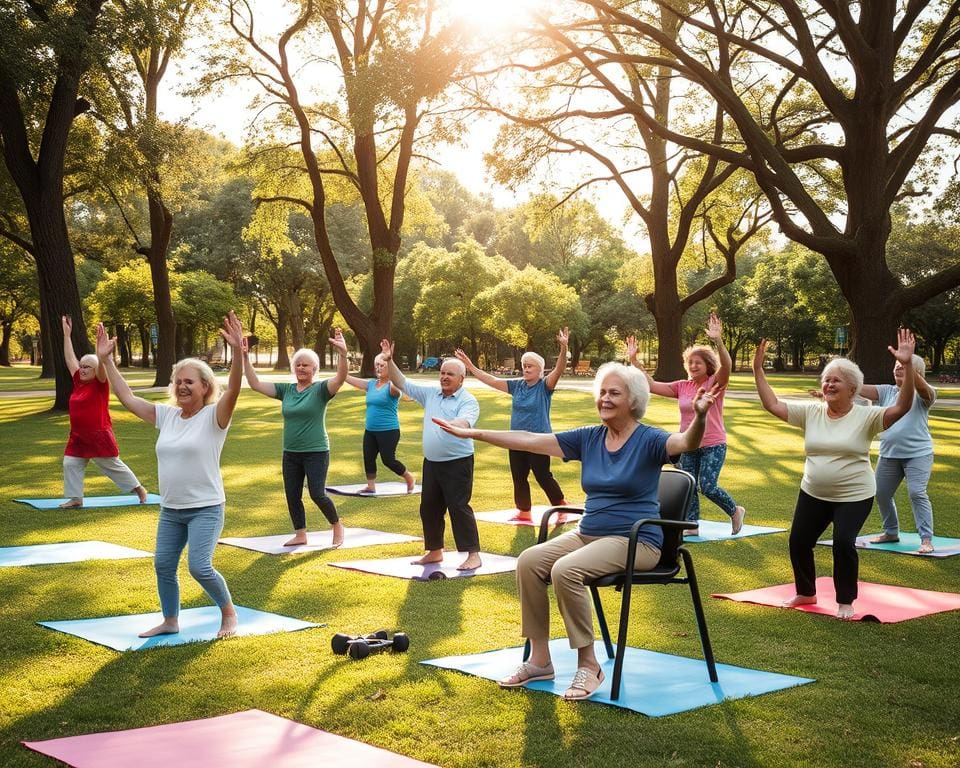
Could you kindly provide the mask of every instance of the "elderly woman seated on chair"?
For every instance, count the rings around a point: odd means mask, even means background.
[[[641,423],[649,398],[649,386],[642,372],[617,363],[602,365],[594,378],[593,393],[601,424],[557,433],[540,434],[518,431],[496,431],[458,428],[435,419],[439,426],[457,436],[477,439],[502,448],[533,452],[581,462],[581,484],[586,496],[585,510],[578,529],[523,551],[518,561],[517,574],[522,616],[522,634],[530,641],[530,655],[511,676],[499,681],[502,687],[519,687],[530,681],[554,679],[550,646],[548,585],[552,582],[571,646],[578,652],[578,668],[564,697],[573,700],[589,698],[605,679],[594,651],[594,632],[591,602],[585,580],[624,569],[631,527],[638,519],[659,517],[658,488],[661,466],[680,454],[698,448],[704,431],[706,415],[719,394],[719,387],[698,391],[694,404],[695,418],[684,432],[672,433]],[[658,526],[642,526],[635,561],[636,570],[649,570],[658,564],[664,534]]]

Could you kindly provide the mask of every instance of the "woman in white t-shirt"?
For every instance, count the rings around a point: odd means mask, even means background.
[[[116,338],[109,338],[102,324],[97,328],[97,355],[103,363],[114,392],[126,408],[159,431],[156,448],[161,506],[157,532],[155,567],[163,618],[162,624],[140,633],[140,637],[179,633],[180,594],[177,573],[181,553],[188,546],[188,565],[191,574],[220,608],[222,620],[217,637],[228,637],[236,634],[237,614],[226,582],[212,564],[212,555],[224,523],[225,494],[219,465],[220,455],[240,391],[242,371],[242,325],[232,310],[225,319],[220,333],[233,350],[227,388],[222,392],[209,366],[201,360],[190,358],[178,361],[172,371],[170,394],[175,405],[156,404],[135,396],[117,369],[113,359]]]
[[[797,595],[782,604],[787,607],[817,603],[814,547],[821,534],[833,523],[833,577],[840,620],[854,617],[853,603],[857,596],[858,558],[855,544],[857,535],[869,515],[875,493],[875,481],[869,458],[869,446],[874,436],[894,423],[909,411],[914,395],[912,362],[915,340],[910,330],[900,329],[898,336],[898,347],[887,347],[905,369],[905,382],[895,403],[887,408],[855,405],[855,400],[863,383],[863,374],[855,363],[845,358],[835,358],[826,365],[821,375],[822,402],[784,401],[779,399],[767,381],[763,369],[767,340],[760,340],[753,362],[753,369],[759,396],[765,410],[804,431],[806,460],[789,539],[789,548]]]

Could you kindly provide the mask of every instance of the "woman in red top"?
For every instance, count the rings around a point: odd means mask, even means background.
[[[60,508],[78,508],[83,506],[84,471],[90,459],[123,491],[136,493],[141,503],[147,500],[147,491],[134,474],[120,458],[109,412],[109,386],[104,369],[96,355],[88,354],[77,360],[71,339],[72,319],[63,315],[62,320],[65,362],[73,380],[73,388],[68,405],[70,425],[70,433],[63,460],[65,495],[67,499]]]

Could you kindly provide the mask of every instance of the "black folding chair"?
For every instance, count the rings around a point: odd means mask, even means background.
[[[632,587],[652,584],[688,584],[710,682],[718,682],[715,662],[690,552],[682,544],[682,530],[697,528],[697,524],[686,520],[686,516],[696,490],[696,481],[692,475],[681,470],[663,469],[660,476],[658,492],[661,518],[639,520],[632,526],[624,571],[609,574],[584,582],[590,591],[608,658],[615,658],[610,698],[616,700],[619,696],[629,617]],[[664,539],[658,564],[650,571],[635,571],[633,566],[639,534],[641,527],[648,524],[657,525],[663,529]],[[612,644],[598,589],[613,586],[622,596],[617,644],[615,650]],[[549,535],[550,519],[554,514],[574,513],[583,514],[583,508],[562,506],[551,508],[544,513],[541,521],[538,543],[546,541]]]

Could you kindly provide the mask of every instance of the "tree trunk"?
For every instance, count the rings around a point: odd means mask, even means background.
[[[154,386],[167,386],[170,382],[172,367],[176,359],[176,321],[173,311],[167,256],[172,232],[173,216],[164,203],[158,191],[148,187],[148,200],[151,234],[151,244],[146,255],[150,266],[158,331],[158,340],[156,350],[156,370]]]
[[[9,353],[12,330],[12,322],[3,322],[0,326],[0,366],[8,367],[11,365]]]
[[[275,325],[277,336],[278,352],[277,361],[275,367],[276,370],[290,370],[290,362],[288,349],[287,332],[289,321],[287,310],[283,306],[278,306]]]

